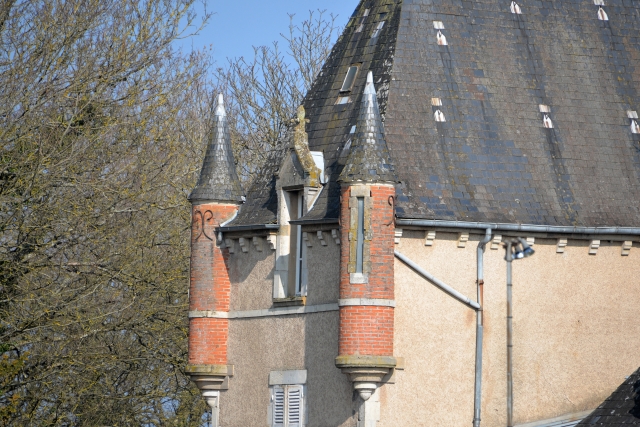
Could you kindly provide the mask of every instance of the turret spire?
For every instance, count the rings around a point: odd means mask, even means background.
[[[385,138],[374,85],[372,72],[368,72],[367,79],[364,91],[359,114],[356,124],[356,134],[352,142],[351,151],[339,179],[343,183],[361,182],[380,183],[394,183],[398,181],[390,157]]]
[[[190,202],[206,200],[210,201],[241,202],[244,198],[242,188],[236,171],[226,113],[224,106],[223,94],[219,94],[217,104],[214,110],[213,127],[206,154],[197,184],[189,197]]]

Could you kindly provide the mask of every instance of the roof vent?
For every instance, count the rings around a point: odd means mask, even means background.
[[[511,13],[514,14],[521,14],[522,12],[520,6],[514,1],[512,1],[510,7]]]
[[[547,128],[551,129],[554,127],[552,122],[548,115],[546,114],[544,115],[543,124],[545,128]]]
[[[384,27],[385,21],[384,21],[377,23],[377,26],[372,35],[372,38],[376,38],[379,34],[382,28]]]
[[[442,21],[433,21],[434,29],[439,29],[437,30],[444,29],[444,25],[443,25]]]
[[[432,98],[431,102],[432,106],[442,106],[442,100],[439,98]]]
[[[437,34],[437,44],[440,45],[444,46],[447,45],[447,41],[445,36],[444,36],[440,30],[439,30]]]
[[[369,15],[370,9],[365,9],[365,10],[362,17],[359,19],[358,26],[355,32],[357,33],[362,32],[363,28],[364,28],[364,24],[368,15]]]
[[[594,0],[594,4],[599,6],[603,6],[605,5],[604,0]]]
[[[546,105],[540,104],[539,107],[539,111],[542,113],[550,113],[550,107]]]
[[[636,111],[630,110],[628,110],[627,113],[628,118],[633,119],[638,119],[638,115]]]
[[[640,134],[640,128],[636,119],[632,119],[631,122],[631,132],[634,134]]]
[[[598,11],[598,19],[603,21],[607,21],[609,20],[608,16],[602,7],[600,7]]]
[[[356,131],[356,125],[353,125],[350,130],[350,134],[354,134]]]
[[[440,109],[437,109],[434,114],[434,118],[436,122],[446,122],[445,116],[444,115],[441,111]]]

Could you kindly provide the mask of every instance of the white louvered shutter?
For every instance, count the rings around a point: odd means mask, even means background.
[[[273,418],[272,427],[285,427],[285,388],[278,386],[274,386],[273,389],[272,399],[273,399],[272,405],[273,405]]]
[[[298,385],[290,385],[287,389],[287,427],[303,427],[303,387]]]

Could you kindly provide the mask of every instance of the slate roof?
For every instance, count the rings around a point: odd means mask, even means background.
[[[598,20],[598,6],[591,0],[519,0],[521,14],[511,13],[509,0],[362,0],[304,101],[307,113],[310,150],[324,152],[329,182],[306,219],[338,218],[339,178],[349,153],[344,148],[357,119],[367,71],[373,73],[387,145],[398,177],[396,212],[398,217],[450,220],[580,226],[640,226],[640,134],[632,133],[630,112],[640,110],[640,3],[626,0],[606,0],[604,8],[609,21]],[[275,180],[263,175],[250,188],[247,201],[234,225],[275,222],[272,190]],[[353,89],[348,93],[339,93],[349,66],[360,65]],[[446,39],[447,45],[438,45],[438,30]],[[267,175],[278,168],[268,163],[264,168]],[[433,119],[438,109],[444,117],[444,122]],[[341,96],[349,96],[349,103],[337,103]],[[545,114],[553,127],[544,126]],[[373,38],[382,21],[383,28]]]
[[[387,145],[383,133],[383,126],[379,111],[372,73],[368,72],[367,78],[356,126],[355,134],[349,147],[344,148],[349,150],[347,161],[337,181],[345,183],[365,182],[386,183],[396,183],[398,180],[391,162]]]
[[[202,167],[197,184],[189,196],[190,201],[208,200],[213,201],[241,202],[245,197],[235,168],[235,164],[231,147],[231,142],[226,113],[224,107],[223,95],[220,94],[214,111],[212,131]]]
[[[597,426],[609,426],[607,427],[640,425],[640,368],[628,377],[622,385],[615,391],[594,411],[579,424],[578,427]]]

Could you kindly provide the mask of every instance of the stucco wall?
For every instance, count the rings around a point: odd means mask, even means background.
[[[640,249],[636,243],[629,256],[621,257],[621,242],[602,242],[596,256],[588,255],[588,241],[570,240],[564,254],[556,254],[556,240],[537,238],[534,247],[536,255],[513,263],[514,339],[514,412],[516,424],[543,419],[594,408],[640,365],[640,323],[637,316],[640,303]],[[397,372],[397,384],[383,386],[381,391],[382,417],[379,427],[414,425],[445,426],[469,426],[473,418],[473,396],[475,329],[475,313],[439,290],[396,259],[395,355],[405,358],[406,370]],[[506,425],[506,269],[504,249],[485,251],[485,336],[482,423],[485,427]],[[476,248],[480,235],[472,235],[465,249],[457,248],[457,235],[439,232],[433,247],[424,247],[424,231],[405,231],[401,243],[395,247],[435,276],[471,298],[476,300]]]
[[[235,365],[235,375],[230,379],[229,390],[221,394],[221,425],[228,427],[266,426],[270,397],[268,383],[269,372],[273,370],[307,370],[307,402],[309,427],[355,427],[351,385],[346,378],[334,365],[334,360],[338,353],[338,311],[313,314],[252,319],[232,320],[230,326],[229,353],[229,363]]]
[[[308,270],[307,305],[311,305],[333,303],[337,303],[339,296],[339,275],[340,247],[331,236],[331,231],[327,230],[323,231],[323,236],[327,246],[322,246],[317,237],[317,232],[310,229],[307,231],[311,235],[311,239],[312,246],[307,248],[307,268]]]
[[[352,385],[335,365],[335,358],[338,354],[338,330],[339,316],[336,305],[336,311],[296,315],[287,315],[247,319],[230,319],[228,350],[228,363],[235,366],[235,375],[230,379],[229,390],[222,392],[220,404],[220,424],[225,427],[250,427],[267,425],[267,413],[270,403],[268,380],[269,372],[280,370],[307,370],[307,389],[308,427],[355,427]],[[262,253],[250,244],[247,252],[243,254],[236,239],[234,245],[235,253],[230,255],[228,263],[231,283],[231,311],[237,311],[273,308],[273,274],[275,263],[275,252],[264,242]],[[339,267],[340,247],[331,236],[330,230],[325,230],[323,235],[326,245],[322,245],[317,236],[317,230],[305,229],[309,234],[311,246],[306,248],[308,273],[307,306],[333,303],[337,305],[339,294]]]

